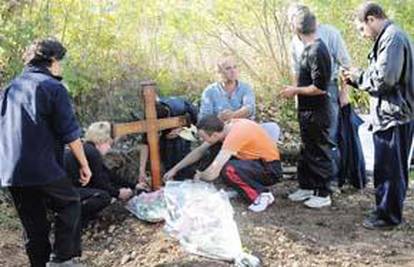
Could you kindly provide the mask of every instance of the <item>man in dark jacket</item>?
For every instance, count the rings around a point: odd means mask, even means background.
[[[402,222],[403,203],[405,198],[408,182],[408,160],[414,132],[414,51],[413,46],[407,35],[389,20],[380,6],[374,3],[369,2],[362,5],[358,11],[356,25],[363,36],[374,41],[374,45],[368,57],[369,65],[365,71],[353,68],[344,72],[344,77],[348,83],[360,90],[366,91],[370,94],[375,105],[372,126],[374,133],[375,158],[374,169],[374,184],[376,191],[376,208],[370,217],[363,222],[364,227],[371,229],[389,228],[397,225]]]
[[[63,168],[63,154],[64,144],[68,144],[79,164],[80,183],[84,185],[88,183],[91,173],[79,139],[80,129],[76,121],[66,89],[60,81],[61,69],[60,63],[67,50],[55,39],[36,40],[25,53],[25,68],[22,74],[12,81],[5,91],[1,92],[0,107],[0,186],[9,188],[11,194],[25,233],[25,244],[31,266],[45,266],[50,259],[48,266],[77,266],[72,263],[72,258],[81,255],[80,221],[80,208],[79,195],[67,177]],[[46,203],[55,213],[55,238],[53,250],[49,240],[50,224],[47,218]]]

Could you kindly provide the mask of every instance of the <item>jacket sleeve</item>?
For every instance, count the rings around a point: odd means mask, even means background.
[[[386,94],[395,89],[395,85],[399,82],[403,68],[404,56],[404,49],[403,42],[400,37],[395,35],[385,38],[379,45],[377,52],[377,60],[371,63],[367,70],[362,71],[358,83],[358,89],[369,92],[372,96],[378,96]]]
[[[198,111],[196,106],[194,105],[189,101],[185,100],[185,109],[187,114],[189,115],[191,124],[194,124],[194,126],[197,122]]]
[[[119,190],[112,185],[110,177],[108,171],[104,165],[102,156],[100,155],[99,151],[94,148],[89,147],[85,147],[85,152],[87,156],[92,173],[91,184],[90,186],[95,188],[104,190],[108,192],[111,196],[117,198],[119,194]]]
[[[105,169],[107,173],[110,178],[111,183],[114,187],[119,188],[127,188],[134,189],[136,185],[136,184],[133,183],[119,176],[114,172],[110,170],[106,167],[104,166]]]
[[[53,108],[53,127],[55,132],[61,137],[63,142],[67,144],[79,138],[81,133],[80,127],[79,127],[74,114],[73,107],[66,89],[61,83],[55,85],[55,92],[52,106]]]

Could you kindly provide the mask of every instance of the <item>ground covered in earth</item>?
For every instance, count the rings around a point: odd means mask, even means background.
[[[246,205],[241,198],[237,197],[231,200],[235,211],[235,219],[238,225],[243,245],[245,250],[259,257],[265,266],[414,266],[414,193],[411,188],[406,201],[405,210],[406,224],[392,231],[371,231],[363,228],[360,223],[373,204],[373,190],[369,188],[363,191],[345,190],[335,196],[332,207],[319,210],[310,210],[299,204],[290,202],[286,195],[295,188],[296,183],[292,180],[285,180],[272,188],[277,200],[266,212],[257,214],[246,210]],[[189,254],[181,248],[178,242],[168,237],[163,231],[163,223],[149,224],[140,221],[127,212],[118,202],[104,211],[101,218],[90,226],[83,235],[84,253],[81,261],[88,266],[225,266],[231,266],[230,263],[215,261]],[[2,219],[0,247],[0,266],[28,266],[21,239],[21,231],[15,224]],[[3,204],[2,210],[10,209]]]

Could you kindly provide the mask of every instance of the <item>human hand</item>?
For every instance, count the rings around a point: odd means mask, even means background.
[[[283,86],[285,87],[281,90],[280,95],[281,96],[285,98],[290,98],[296,96],[298,94],[297,89],[297,87],[286,85],[288,86]]]
[[[181,127],[173,129],[167,134],[166,133],[166,138],[169,139],[173,139],[178,137],[178,135],[182,129]]]
[[[224,122],[229,120],[233,118],[234,114],[234,112],[230,110],[226,109],[227,110],[224,110],[218,114],[218,118]]]
[[[138,179],[138,183],[137,183],[135,188],[138,189],[149,190],[150,188],[149,184],[148,183],[148,179],[145,173],[142,174],[141,173]]]
[[[131,196],[132,198],[133,192],[130,188],[121,188],[120,190],[119,188],[119,193],[118,198],[123,201],[127,201]]]
[[[167,172],[164,174],[163,179],[164,181],[173,180],[173,179],[177,172],[173,167],[172,169],[171,169]]]
[[[345,81],[341,79],[341,90],[339,92],[339,96],[340,106],[342,107],[348,104],[349,104],[350,100],[349,99],[349,87],[345,82]]]
[[[89,182],[92,174],[90,169],[88,165],[84,165],[86,166],[81,166],[79,170],[80,174],[80,178],[79,181],[82,186],[86,186]]]
[[[141,171],[139,174],[138,180],[137,178],[138,183],[147,183],[148,179],[147,175],[146,175],[145,171]]]
[[[203,172],[198,170],[196,170],[196,172],[193,178],[195,181],[200,181],[203,175]]]
[[[354,67],[349,67],[351,68],[342,68],[341,71],[341,79],[347,84],[351,85],[356,83],[359,78],[360,74],[360,70],[359,69]]]

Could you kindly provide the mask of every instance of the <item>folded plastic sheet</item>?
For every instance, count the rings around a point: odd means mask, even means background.
[[[149,193],[143,193],[130,199],[125,206],[127,210],[128,210],[141,220],[154,223],[163,221],[167,215],[167,209],[166,204],[164,200],[164,192],[163,189]]]
[[[215,259],[235,262],[236,266],[260,266],[260,261],[255,257],[243,252],[240,238],[237,226],[233,216],[234,212],[226,193],[218,190],[211,184],[199,181],[188,180],[182,182],[172,181],[168,181],[164,190],[164,195],[168,211],[166,219],[165,231],[180,241],[181,246],[191,253]]]

